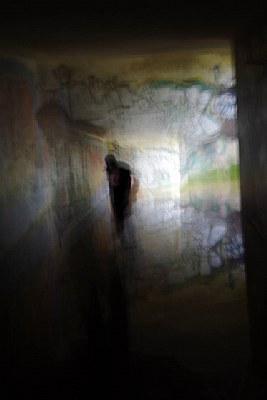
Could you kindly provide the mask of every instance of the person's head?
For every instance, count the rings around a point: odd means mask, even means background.
[[[117,161],[114,155],[113,154],[109,154],[105,157],[106,167],[107,165],[107,170],[110,171],[115,170],[113,169],[117,168]]]

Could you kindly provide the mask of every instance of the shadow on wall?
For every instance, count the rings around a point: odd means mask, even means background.
[[[48,190],[51,195],[50,199],[55,215],[56,226],[60,247],[64,233],[93,207],[93,197],[99,198],[103,179],[102,168],[102,155],[104,146],[100,140],[89,138],[80,132],[81,123],[72,121],[63,107],[53,101],[42,106],[36,113],[36,117],[45,139],[44,148],[45,146],[46,161],[43,167],[46,173]],[[90,123],[87,129],[93,129]]]
[[[46,139],[48,144],[53,147],[59,144],[63,141],[65,142],[71,138],[71,132],[70,128],[71,126],[69,118],[66,112],[61,106],[56,103],[51,102],[42,106],[36,113],[36,117],[38,124],[42,131]]]
[[[57,295],[63,291],[63,303],[70,293],[64,289],[64,282],[67,278],[66,266],[59,271],[60,262],[64,264],[65,246],[62,252],[57,243],[63,244],[65,237],[67,247],[81,237],[80,227],[84,221],[89,226],[91,222],[89,215],[96,203],[102,195],[104,146],[100,140],[90,138],[77,134],[68,116],[60,106],[53,103],[45,105],[35,112],[37,94],[36,77],[27,67],[17,61],[0,59],[0,124],[1,132],[0,145],[1,184],[0,196],[1,216],[0,220],[1,228],[0,310],[1,334],[0,351],[1,355],[0,366],[12,377],[15,372],[26,374],[29,370],[34,371],[53,360],[55,355],[56,328],[66,316],[58,316]],[[60,273],[64,278],[59,279]]]

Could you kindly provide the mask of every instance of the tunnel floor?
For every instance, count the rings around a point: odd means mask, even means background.
[[[58,282],[65,281],[65,296],[58,307],[60,315],[70,313],[69,318],[76,321],[76,326],[62,326],[59,336],[58,354],[66,352],[62,344],[66,339],[66,333],[71,337],[65,348],[69,348],[69,355],[55,365],[47,366],[42,374],[22,377],[16,387],[9,386],[10,395],[25,390],[30,398],[55,398],[82,399],[94,396],[106,398],[141,399],[234,399],[261,396],[263,387],[248,379],[248,365],[249,353],[245,299],[241,296],[239,287],[230,293],[228,301],[220,296],[220,290],[225,287],[225,271],[220,271],[211,277],[193,277],[188,280],[172,280],[172,272],[177,259],[172,244],[178,240],[176,220],[179,216],[177,200],[168,194],[154,198],[144,197],[127,222],[125,238],[123,244],[115,235],[108,199],[94,217],[94,222],[70,248],[66,259],[58,273]]]

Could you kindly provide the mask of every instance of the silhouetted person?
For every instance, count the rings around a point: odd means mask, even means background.
[[[125,218],[128,214],[130,210],[130,204],[131,182],[131,174],[129,166],[130,165],[117,161],[113,154],[110,154],[105,157],[106,167],[106,171],[109,183],[109,188],[110,198],[114,216],[116,228],[117,233],[122,240],[122,234],[123,234]]]

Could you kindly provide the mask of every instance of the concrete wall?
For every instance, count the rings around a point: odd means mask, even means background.
[[[74,302],[68,299],[69,291],[65,291],[69,262],[65,259],[71,245],[79,241],[81,235],[92,223],[95,210],[107,193],[103,183],[104,174],[103,165],[105,146],[97,136],[87,135],[73,127],[72,116],[66,106],[64,96],[62,102],[45,101],[40,83],[40,77],[35,64],[11,58],[0,57],[0,85],[1,107],[0,113],[1,145],[1,193],[0,197],[1,209],[0,227],[1,241],[1,321],[3,368],[7,371],[9,363],[13,371],[24,371],[37,369],[65,356],[68,352],[68,344],[73,338],[61,333],[69,317],[62,315],[61,305],[65,302]],[[75,311],[73,311],[73,325],[77,326]],[[74,304],[68,308],[78,312]],[[95,134],[91,128],[87,134]]]
[[[91,360],[97,359],[105,347],[101,324],[109,312],[115,312],[106,331],[114,330],[115,349],[119,349],[121,336],[116,333],[122,328],[124,303],[120,300],[117,282],[107,283],[111,276],[110,266],[122,266],[133,273],[137,300],[132,321],[132,352],[148,352],[162,356],[172,354],[187,365],[210,370],[237,369],[247,361],[247,331],[242,235],[239,224],[239,177],[234,175],[235,187],[231,193],[229,165],[238,163],[234,113],[227,116],[228,98],[232,103],[235,96],[229,43],[227,47],[191,49],[161,54],[96,58],[72,57],[68,55],[59,62],[56,55],[50,57],[25,59],[2,57],[0,79],[1,108],[0,112],[1,144],[1,236],[1,286],[3,326],[3,353],[12,371],[24,372],[46,370],[89,350]],[[130,252],[111,247],[111,232],[103,158],[109,149],[140,172],[140,190],[137,194],[137,246]],[[180,182],[179,171],[188,185],[180,195],[178,186]],[[221,185],[208,174],[216,169],[216,178],[222,178]],[[236,258],[235,242],[241,251]],[[230,246],[233,254],[226,253]]]
[[[267,94],[267,48],[264,36],[250,33],[239,36],[236,45],[237,82],[238,106],[238,131],[240,143],[240,164],[243,219],[243,226],[246,254],[247,282],[248,303],[250,322],[250,327],[253,361],[253,366],[258,373],[266,371],[266,343],[267,293],[266,247],[267,229],[266,209],[267,205],[267,190],[266,181],[267,177],[266,158],[266,130],[267,122],[266,118]]]

